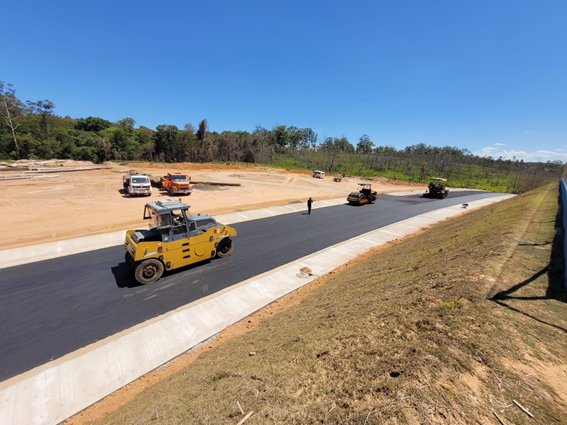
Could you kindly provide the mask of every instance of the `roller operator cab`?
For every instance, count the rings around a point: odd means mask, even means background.
[[[200,215],[192,216],[189,211],[190,206],[177,200],[166,199],[146,204],[143,217],[151,222],[148,230],[130,230],[126,232],[125,243],[126,252],[125,258],[137,281],[143,284],[153,283],[159,279],[165,270],[171,270],[216,257],[227,257],[233,252],[233,242],[231,238],[237,235],[236,230],[229,226],[222,225],[209,215]]]

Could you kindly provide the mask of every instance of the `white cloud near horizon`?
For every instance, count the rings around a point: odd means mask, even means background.
[[[492,155],[492,151],[495,151],[499,149],[492,147],[486,147],[481,150],[476,152],[472,152],[476,155],[481,156],[490,156]]]
[[[502,150],[492,147],[486,147],[478,151],[472,153],[482,157],[489,156],[495,159],[501,157],[505,160],[515,158],[518,160],[523,160],[529,162],[542,162],[559,160],[563,161],[567,161],[567,153],[557,152],[563,149],[556,149],[555,151],[539,150],[531,152],[521,151],[517,151],[512,149],[508,150]]]
[[[497,143],[494,145],[499,146],[506,146],[506,144],[502,143]]]

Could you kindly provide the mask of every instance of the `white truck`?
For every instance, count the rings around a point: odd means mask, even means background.
[[[145,175],[139,173],[135,170],[130,170],[130,172],[123,176],[123,186],[129,195],[130,196],[138,196],[136,195],[150,196],[152,193],[151,183],[149,177]]]

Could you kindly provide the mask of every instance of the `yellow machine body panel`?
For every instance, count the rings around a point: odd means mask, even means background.
[[[217,222],[215,218],[208,215],[202,215],[192,216],[189,212],[189,206],[179,201],[168,199],[146,204],[143,218],[151,221],[148,229],[127,230],[124,243],[126,251],[125,260],[133,272],[137,281],[143,284],[152,283],[159,279],[165,270],[172,270],[216,257],[229,257],[233,250],[233,243],[231,238],[237,235],[236,229]]]
[[[220,225],[209,229],[201,234],[184,239],[168,242],[153,241],[136,243],[132,237],[135,230],[131,230],[127,231],[125,241],[125,248],[136,262],[145,260],[151,258],[159,259],[164,265],[167,270],[171,270],[215,257],[219,243],[226,237],[233,237],[237,235],[236,230],[230,226]]]

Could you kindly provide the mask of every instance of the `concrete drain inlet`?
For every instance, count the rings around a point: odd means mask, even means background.
[[[312,276],[312,271],[310,268],[306,267],[302,267],[300,270],[300,273],[296,274],[296,277],[301,278],[308,278]]]

